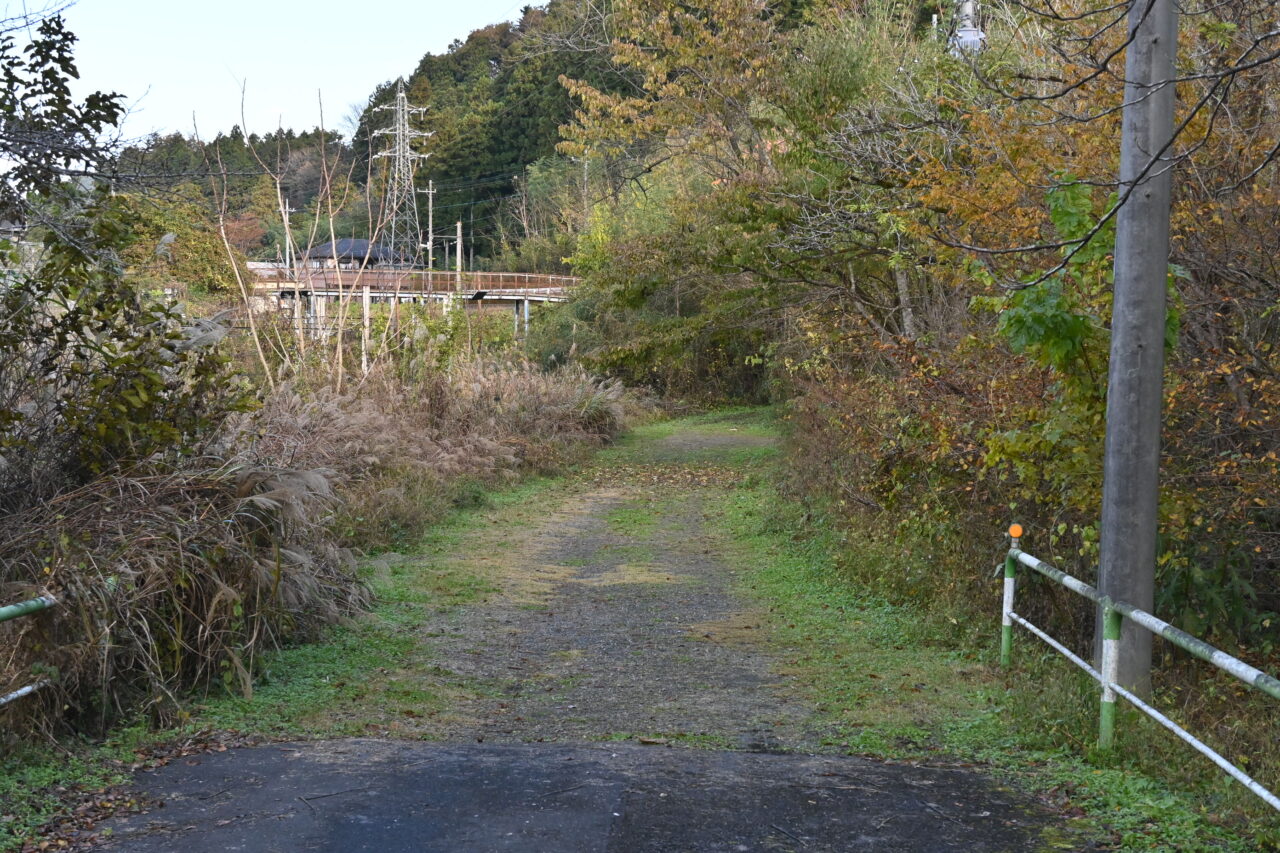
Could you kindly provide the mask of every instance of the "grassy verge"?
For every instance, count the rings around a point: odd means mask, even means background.
[[[267,655],[253,697],[219,695],[194,706],[192,725],[279,737],[306,738],[367,735],[433,738],[431,718],[447,713],[459,695],[485,689],[467,678],[439,665],[423,628],[458,606],[479,602],[495,591],[492,579],[477,564],[463,564],[447,559],[468,530],[486,524],[493,512],[524,505],[555,487],[555,481],[540,478],[506,490],[478,496],[474,506],[453,511],[402,552],[386,552],[363,560],[362,571],[373,590],[375,605],[368,613],[333,631],[326,641],[283,650]]]
[[[58,751],[47,747],[21,747],[5,754],[0,760],[0,851],[17,850],[49,820],[65,808],[70,802],[90,799],[107,800],[112,787],[126,780],[126,768],[121,751],[102,745],[80,743],[64,743]]]
[[[1120,748],[1108,757],[1090,751],[1097,692],[1065,662],[1040,652],[1032,639],[1021,638],[1018,667],[1006,674],[995,665],[999,630],[993,619],[989,645],[974,645],[974,632],[913,608],[891,605],[854,583],[841,567],[860,560],[859,578],[893,571],[903,558],[857,538],[818,529],[763,478],[750,478],[724,495],[715,516],[725,546],[748,571],[747,590],[771,612],[776,642],[786,655],[786,665],[835,736],[830,744],[848,752],[895,760],[922,760],[981,765],[1015,785],[1035,793],[1069,819],[1043,837],[1047,849],[1078,849],[1096,843],[1103,849],[1142,851],[1247,851],[1275,848],[1277,824],[1256,808],[1253,823],[1232,809],[1241,796],[1231,781],[1153,724],[1128,713],[1120,721]],[[999,589],[992,583],[991,606],[998,607]]]

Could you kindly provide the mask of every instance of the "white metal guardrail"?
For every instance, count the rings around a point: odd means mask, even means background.
[[[1010,526],[1011,547],[1005,560],[1002,617],[1001,666],[1009,667],[1012,655],[1013,625],[1020,625],[1061,654],[1099,683],[1102,693],[1099,720],[1099,748],[1106,750],[1113,746],[1117,696],[1124,699],[1206,757],[1273,808],[1280,812],[1280,798],[1218,753],[1139,697],[1115,682],[1120,648],[1122,621],[1127,619],[1272,697],[1280,699],[1280,680],[1242,661],[1126,602],[1112,600],[1093,587],[1020,550],[1021,525]],[[1017,571],[1020,564],[1099,605],[1102,609],[1103,627],[1103,646],[1099,670],[1042,630],[1014,611]]]
[[[48,594],[33,599],[6,606],[0,608],[0,622],[6,621],[42,611],[57,605],[57,600]],[[52,683],[48,678],[13,691],[0,697],[0,707],[4,706],[34,692]]]

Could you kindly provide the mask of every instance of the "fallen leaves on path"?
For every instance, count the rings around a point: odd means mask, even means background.
[[[61,786],[53,791],[62,803],[61,816],[42,828],[38,839],[26,842],[20,849],[20,853],[42,853],[46,851],[87,851],[104,840],[98,828],[100,823],[112,817],[130,814],[141,814],[162,806],[162,802],[141,797],[126,784],[97,788],[86,788],[79,786]],[[198,762],[193,756],[226,751],[230,748],[259,745],[266,742],[268,738],[223,731],[202,730],[162,743],[154,744],[135,750],[132,763],[118,762],[120,771],[133,772],[156,769],[179,759]]]

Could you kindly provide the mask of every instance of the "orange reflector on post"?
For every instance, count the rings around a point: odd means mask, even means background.
[[[1012,524],[1008,529],[1009,536],[1014,539],[1018,539],[1022,537],[1023,533],[1023,529],[1021,525],[1017,524]]]

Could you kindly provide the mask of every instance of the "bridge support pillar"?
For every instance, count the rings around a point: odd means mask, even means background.
[[[327,317],[328,296],[323,294],[318,294],[313,297],[314,314],[313,335],[316,337],[324,337],[327,333],[327,327],[326,323]]]
[[[361,372],[367,374],[370,368],[370,356],[372,321],[371,311],[372,301],[372,289],[369,284],[365,284],[362,289],[361,298]]]

